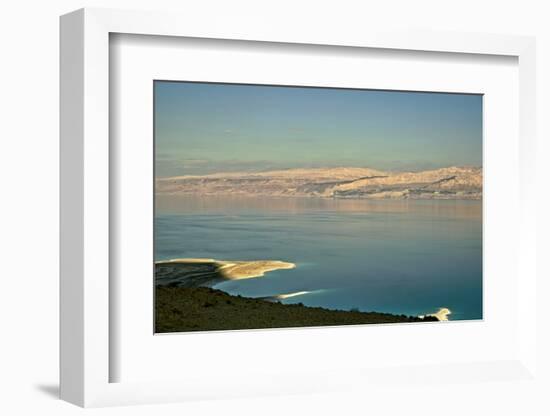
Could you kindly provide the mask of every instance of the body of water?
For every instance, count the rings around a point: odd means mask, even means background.
[[[222,260],[279,260],[296,263],[296,269],[270,272],[260,278],[223,282],[216,287],[229,293],[250,297],[271,296],[296,292],[309,292],[284,299],[282,303],[298,303],[335,309],[385,312],[398,314],[419,315],[436,312],[440,307],[452,310],[449,320],[482,319],[482,201],[426,200],[361,200],[302,198],[203,197],[191,196],[157,196],[155,222],[155,260],[163,260],[175,258],[200,257]]]

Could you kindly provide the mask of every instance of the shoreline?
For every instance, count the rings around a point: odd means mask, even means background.
[[[284,328],[377,324],[423,322],[438,322],[437,317],[427,315],[423,317],[392,314],[388,313],[335,310],[318,307],[311,307],[300,304],[285,304],[275,301],[231,295],[223,291],[207,287],[177,287],[157,286],[155,290],[155,333],[230,330]]]
[[[352,309],[348,311],[306,306],[301,303],[282,304],[281,300],[312,293],[308,290],[254,298],[233,295],[212,287],[224,281],[245,279],[262,277],[271,271],[296,268],[296,264],[277,260],[230,261],[201,258],[185,258],[155,262],[155,332],[175,332],[298,327],[411,322],[433,322],[447,319],[447,315],[451,313],[447,308],[441,308],[437,313],[418,316],[412,316],[375,312],[364,312]]]
[[[188,287],[213,286],[224,281],[248,279],[263,277],[267,273],[278,270],[286,270],[295,268],[296,264],[277,260],[228,261],[205,258],[181,258],[155,262],[155,284]]]
[[[271,194],[267,193],[260,193],[256,194],[228,192],[226,193],[215,192],[209,193],[200,192],[176,191],[172,192],[168,191],[159,191],[155,193],[155,197],[159,198],[166,197],[186,197],[209,198],[224,197],[247,198],[268,198],[289,199],[293,198],[308,199],[333,200],[366,201],[482,201],[483,197],[482,193],[474,195],[453,195],[439,194],[428,197],[417,195],[395,195],[389,194],[374,196],[336,196],[314,195]]]

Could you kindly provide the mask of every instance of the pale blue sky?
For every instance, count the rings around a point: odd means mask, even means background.
[[[157,176],[166,176],[234,171],[254,171],[298,167],[356,166],[392,170],[417,170],[455,165],[482,165],[482,95],[335,89],[155,81],[155,139]]]

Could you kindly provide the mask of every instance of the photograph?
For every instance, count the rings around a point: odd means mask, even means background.
[[[154,333],[166,333],[402,323],[440,325],[442,321],[483,320],[483,94],[266,85],[154,80]]]

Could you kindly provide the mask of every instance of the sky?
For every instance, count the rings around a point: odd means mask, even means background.
[[[482,95],[316,88],[154,81],[156,176],[198,175],[219,172],[247,172],[300,167],[326,167],[349,166],[398,171],[414,171],[451,166],[482,166]]]

